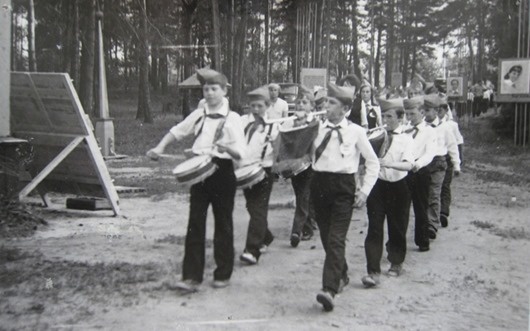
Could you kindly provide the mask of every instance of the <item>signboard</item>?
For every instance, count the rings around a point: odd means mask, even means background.
[[[454,101],[465,102],[467,99],[467,81],[464,77],[456,76],[449,76],[446,81],[446,87],[447,95],[450,101]]]
[[[107,198],[116,216],[119,214],[119,199],[105,163],[91,128],[91,124],[82,107],[68,74],[56,73],[42,73],[12,72],[11,77],[11,92],[10,96],[11,110],[11,125],[13,136],[27,140],[32,144],[34,152],[33,160],[29,165],[29,172],[33,178],[19,193],[19,198],[23,198],[36,188],[42,196],[47,192],[65,193],[88,196]]]
[[[327,85],[327,70],[318,68],[301,68],[300,80],[301,84],[310,89],[313,90],[315,86],[326,87]]]
[[[530,102],[530,58],[513,58],[511,59],[501,59],[499,62],[499,72],[496,102]]]

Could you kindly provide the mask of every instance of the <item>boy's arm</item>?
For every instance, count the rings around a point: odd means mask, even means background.
[[[168,145],[176,140],[175,136],[171,133],[169,132],[163,137],[156,147],[153,148],[149,150],[146,154],[148,157],[154,160],[157,160],[164,151],[167,145]]]

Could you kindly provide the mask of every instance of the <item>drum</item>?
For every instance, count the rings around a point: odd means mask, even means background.
[[[244,189],[249,188],[256,184],[260,182],[265,178],[266,174],[265,170],[258,164],[252,164],[240,168],[235,171],[236,181],[237,187]]]
[[[171,171],[175,174],[178,183],[190,185],[203,181],[210,176],[217,170],[218,166],[212,162],[212,159],[210,155],[198,155],[187,160],[181,163]]]
[[[385,146],[387,142],[387,137],[386,130],[384,129],[378,129],[380,130],[375,130],[369,133],[368,136],[369,141],[374,151],[378,157],[383,157],[382,153],[383,154],[385,150]]]
[[[287,179],[295,176],[309,168],[311,162],[308,157],[304,157],[297,159],[283,160],[273,165],[272,171],[277,174],[283,178]]]

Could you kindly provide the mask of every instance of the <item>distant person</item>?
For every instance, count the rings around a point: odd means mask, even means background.
[[[483,107],[483,96],[484,92],[483,81],[478,81],[472,88],[473,96],[472,117],[476,117],[480,116],[482,107]]]
[[[513,65],[509,70],[504,76],[504,80],[503,80],[501,89],[501,93],[506,94],[510,94],[525,93],[524,86],[524,82],[520,81],[520,77],[522,72],[522,65]]]
[[[381,111],[379,106],[374,100],[371,86],[368,84],[364,84],[360,87],[359,96],[356,100],[360,100],[360,102],[354,102],[352,109],[352,111],[357,111],[356,106],[361,108],[357,110],[360,112],[360,125],[366,129],[371,129],[377,126],[382,126]]]
[[[268,119],[276,119],[288,116],[288,104],[284,99],[279,98],[279,94],[281,89],[279,84],[273,83],[268,85],[270,97],[270,107],[267,112]]]
[[[354,74],[349,74],[342,78],[339,82],[338,86],[351,87],[352,89],[352,99],[355,100],[351,108],[346,115],[347,119],[356,124],[362,126],[361,115],[361,100],[356,98],[356,94],[359,89],[361,85],[360,79]]]

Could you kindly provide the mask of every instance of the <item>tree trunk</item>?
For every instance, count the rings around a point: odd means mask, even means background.
[[[140,25],[139,30],[139,84],[138,105],[136,119],[143,120],[144,123],[152,123],[153,119],[151,114],[150,103],[149,76],[149,53],[147,27],[147,21],[146,0],[142,0],[139,15],[139,21]]]
[[[467,42],[469,53],[469,62],[471,77],[469,77],[469,80],[473,83],[477,82],[476,81],[475,77],[474,60],[474,52],[472,42],[472,31],[468,21],[467,20],[465,24],[466,30],[466,34]]]
[[[477,81],[483,80],[484,66],[484,38],[485,22],[485,18],[484,7],[485,5],[481,0],[478,4],[478,32],[477,59]]]
[[[95,36],[96,32],[95,17],[95,0],[85,0],[83,12],[87,14],[84,18],[84,37],[82,51],[80,89],[80,99],[86,113],[94,115],[94,81],[95,59]]]
[[[380,26],[377,31],[377,43],[375,59],[374,68],[374,85],[377,89],[380,85],[380,77],[381,65],[380,61],[381,49],[382,30]]]
[[[270,59],[269,39],[270,37],[269,33],[270,25],[270,2],[271,1],[268,0],[264,1],[265,7],[265,50],[264,48],[265,55],[264,59],[265,61],[264,65],[265,71],[265,81],[267,84],[269,83],[271,70]]]
[[[151,62],[151,72],[150,77],[151,85],[153,88],[153,90],[157,91],[159,87],[159,75],[158,77],[159,69],[159,50],[157,42],[155,41],[151,47],[152,51]]]
[[[164,50],[160,56],[159,61],[160,82],[161,84],[162,92],[165,93],[168,91],[168,77],[169,73],[168,64],[168,55],[166,51],[165,52]]]
[[[213,68],[218,71],[222,73],[221,52],[221,42],[220,29],[221,31],[220,22],[219,5],[218,0],[211,0],[212,12],[212,35],[215,46],[213,50],[214,54],[213,61]]]
[[[387,29],[386,55],[385,58],[385,86],[390,86],[392,77],[394,59],[395,39],[395,0],[389,0],[389,18],[390,22]]]
[[[28,57],[29,71],[33,72],[38,70],[37,69],[35,49],[35,15],[34,0],[28,0]]]
[[[357,23],[358,25],[357,0],[353,0],[352,3],[352,31],[352,50],[353,60],[354,74],[361,79],[363,77],[360,70],[360,61],[359,57],[358,38]],[[371,66],[369,70],[372,70]],[[373,39],[373,34],[371,38]],[[373,40],[372,43],[373,46]],[[373,3],[372,6],[373,8]]]
[[[243,85],[243,74],[246,44],[247,35],[248,7],[248,3],[243,0],[241,4],[241,20],[238,26],[238,30],[236,35],[236,39],[238,42],[237,46],[236,55],[237,62],[236,62],[233,85],[233,103],[236,107],[239,102],[240,102]]]

